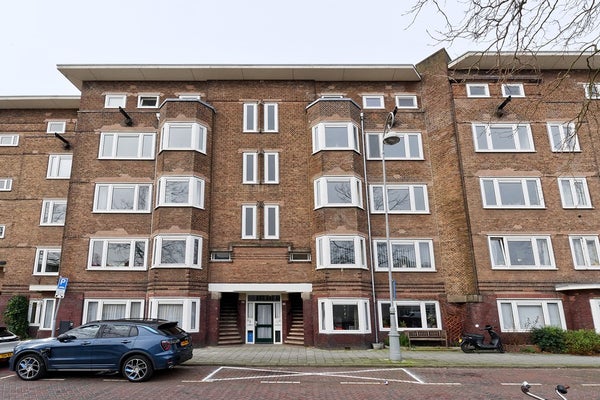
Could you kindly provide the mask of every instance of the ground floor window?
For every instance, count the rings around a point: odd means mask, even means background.
[[[143,318],[144,306],[144,300],[140,299],[127,300],[125,299],[107,299],[103,300],[99,299],[86,299],[84,303],[84,309],[82,321],[84,323],[97,320],[129,318]]]
[[[319,331],[322,333],[368,333],[371,331],[370,322],[369,301],[366,299],[344,299],[339,298],[335,299],[319,299]]]
[[[594,324],[595,329],[596,333],[600,334],[600,299],[591,299],[590,301],[592,312]]]
[[[31,326],[38,326],[40,330],[52,330],[52,323],[54,315],[54,311],[55,299],[51,298],[47,299],[34,299],[30,300],[28,314],[28,321]]]
[[[179,326],[183,329],[189,332],[199,332],[200,300],[199,298],[151,298],[148,316],[151,318],[155,318],[164,319],[172,321],[177,321]]]
[[[501,325],[501,330],[505,332],[527,332],[534,328],[549,326],[555,326],[566,330],[566,325],[563,308],[561,300],[553,299],[544,300],[538,299],[522,299],[514,300],[502,299],[498,301],[498,309]]]
[[[439,302],[435,301],[395,301],[396,310],[397,326],[400,330],[405,329],[441,329],[441,316]],[[379,302],[379,323],[382,330],[390,330],[390,301],[387,302]]]

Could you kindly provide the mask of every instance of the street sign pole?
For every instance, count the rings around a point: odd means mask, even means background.
[[[55,308],[51,326],[51,337],[55,337],[56,323],[58,312],[60,307],[61,301],[65,294],[68,283],[68,278],[60,276],[57,284],[57,288],[55,294],[55,296],[58,300]]]

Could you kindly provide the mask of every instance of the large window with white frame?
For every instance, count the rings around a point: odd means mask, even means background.
[[[511,96],[512,97],[525,97],[525,93],[523,84],[521,83],[504,83],[506,84],[502,84],[502,96],[505,97]]]
[[[126,100],[127,98],[126,94],[106,94],[105,97],[105,108],[118,108],[120,107],[125,108],[126,104]]]
[[[363,104],[363,109],[383,109],[384,107],[384,96],[382,95],[364,95],[362,96]]]
[[[407,94],[405,95],[398,95],[395,97],[396,105],[399,109],[417,109],[418,107],[417,95],[411,95]]]
[[[575,269],[600,269],[600,245],[598,235],[570,235],[569,240]]]
[[[194,150],[206,154],[207,130],[205,126],[195,122],[168,122],[163,125],[162,131],[161,150]]]
[[[159,179],[158,184],[158,195],[157,202],[158,206],[175,206],[180,207],[189,206],[204,209],[204,192],[205,184],[204,180],[196,177],[176,176],[164,176]]]
[[[275,204],[264,204],[264,239],[279,239],[279,205]]]
[[[365,240],[362,236],[348,235],[325,235],[316,238],[317,264],[317,269],[322,268],[366,268],[366,253]]]
[[[151,160],[154,159],[155,147],[155,133],[101,132],[98,159],[128,159],[132,160],[139,159]]]
[[[396,307],[395,315],[397,320],[397,326],[401,331],[407,329],[411,330],[428,329],[441,329],[441,314],[439,302],[432,300],[401,300],[393,302]],[[390,301],[378,301],[379,317],[379,325],[381,330],[385,331],[390,329]]]
[[[574,123],[561,123],[547,122],[547,129],[553,153],[554,152],[578,152],[580,149],[578,138]]]
[[[65,222],[66,213],[67,207],[67,199],[44,199],[42,205],[41,216],[40,221],[40,225],[51,226],[64,226]]]
[[[384,213],[386,206],[389,213],[400,214],[420,214],[429,213],[429,206],[428,201],[427,186],[423,184],[386,184],[387,193],[384,197],[384,185],[369,185],[370,192],[371,208],[371,213]]]
[[[585,83],[584,86],[585,93],[585,97],[588,99],[600,99],[600,83]]]
[[[256,184],[260,183],[259,178],[259,160],[260,152],[243,152],[242,157],[243,161],[242,166],[243,170],[242,175],[243,175],[242,184]],[[279,184],[279,152],[266,151],[263,153],[263,178],[262,183],[267,184]]]
[[[555,269],[556,267],[550,237],[545,235],[533,236],[518,236],[514,235],[498,236],[492,235],[488,237],[492,266],[493,269]]]
[[[53,155],[49,155],[46,179],[69,179],[71,174],[72,164],[72,154],[57,154]]]
[[[278,132],[279,128],[278,123],[278,104],[271,102],[263,103],[263,132],[272,133]]]
[[[136,319],[140,319],[144,317],[144,299],[85,299],[84,304],[82,323],[84,324],[93,321],[129,318]]]
[[[485,208],[544,208],[544,201],[540,178],[527,178],[507,177],[505,178],[480,178],[481,193],[483,200],[483,204]]]
[[[563,208],[592,208],[591,200],[586,178],[558,178],[559,189]]]
[[[555,299],[498,299],[497,301],[501,327],[501,331],[506,332],[527,332],[534,328],[550,326],[566,329],[565,317],[561,300]]]
[[[200,298],[150,298],[149,303],[149,318],[166,319],[172,321],[177,321],[179,326],[187,332],[199,332],[200,302]]]
[[[12,189],[12,178],[0,178],[0,191],[11,191]]]
[[[360,298],[323,298],[318,300],[319,317],[319,332],[333,334],[362,334],[371,332],[369,300]]]
[[[476,152],[534,152],[534,145],[531,129],[529,124],[485,124],[473,123],[472,128]]]
[[[468,83],[470,84],[466,84],[467,96],[467,97],[476,98],[483,98],[490,97],[489,88],[488,84],[486,83]]]
[[[159,235],[154,238],[154,248],[153,267],[161,267],[176,268],[180,267],[187,268],[194,268],[198,269],[202,268],[202,257],[203,237],[194,235]]]
[[[55,298],[46,298],[44,299],[34,299],[30,300],[29,304],[28,315],[28,321],[30,326],[37,326],[41,330],[51,330],[52,326],[52,322],[54,318],[54,314]]]
[[[271,151],[264,151],[264,184],[279,184],[279,153]]]
[[[247,204],[242,206],[242,219],[241,223],[242,227],[242,239],[258,239],[257,224],[257,210],[258,208],[256,204]]]
[[[88,263],[87,265],[88,269],[109,270],[146,270],[147,262],[148,240],[143,238],[91,238],[89,246]]]
[[[19,142],[19,135],[17,134],[0,134],[0,147],[5,146],[18,146]]]
[[[33,275],[49,275],[58,276],[60,265],[61,249],[58,247],[53,247],[49,248],[36,248],[36,256],[34,268]]]
[[[242,166],[243,170],[243,175],[242,184],[258,184],[258,152],[245,152],[242,154],[243,160]]]
[[[331,122],[324,122],[316,125],[312,128],[313,149],[313,153],[323,150],[353,150],[358,152],[359,146],[359,142],[358,127],[352,123],[348,122],[341,122],[337,123]]]
[[[393,134],[401,140],[396,145],[385,145],[385,156],[386,160],[424,160],[423,152],[421,132],[394,132]],[[369,159],[382,160],[382,147],[383,133],[367,133],[367,155]]]
[[[595,330],[597,334],[600,334],[600,299],[590,299],[590,306],[592,310],[592,314],[594,323]]]
[[[435,271],[433,244],[432,240],[428,239],[390,239],[390,243],[392,248],[393,266],[393,270],[426,272]],[[376,270],[386,270],[389,268],[388,245],[387,240],[374,240]]]
[[[258,104],[256,101],[251,103],[243,103],[243,132],[258,132]]]
[[[105,213],[147,213],[151,211],[151,198],[152,184],[122,183],[103,183],[95,185],[94,204],[93,211]]]
[[[362,192],[362,183],[358,178],[351,176],[326,176],[314,180],[314,192],[315,208],[328,207],[363,207]]]

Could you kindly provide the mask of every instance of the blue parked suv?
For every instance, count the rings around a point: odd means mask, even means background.
[[[177,322],[162,320],[140,320],[122,319],[90,322],[60,335],[56,338],[38,339],[22,342],[14,348],[14,353],[9,362],[9,368],[24,380],[35,380],[43,377],[47,371],[75,370],[90,371],[120,371],[124,377],[133,382],[140,382],[149,380],[155,370],[171,368],[192,358],[192,344],[189,334],[177,326]]]

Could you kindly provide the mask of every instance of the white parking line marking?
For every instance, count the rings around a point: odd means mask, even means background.
[[[302,382],[296,381],[262,381],[259,383],[264,384],[299,384]]]
[[[7,376],[0,377],[0,381],[1,380],[13,377],[15,375],[5,375]]]
[[[581,384],[582,386],[595,387],[600,386],[600,384],[593,383],[587,384],[583,383],[585,384]]]
[[[383,383],[381,382],[340,382],[340,384],[345,385],[380,385]],[[387,383],[388,382],[384,383],[387,384]]]
[[[524,383],[522,382],[518,383],[501,383],[501,386],[520,386]],[[543,384],[539,383],[533,383],[529,382],[528,384],[531,386],[540,386]]]

